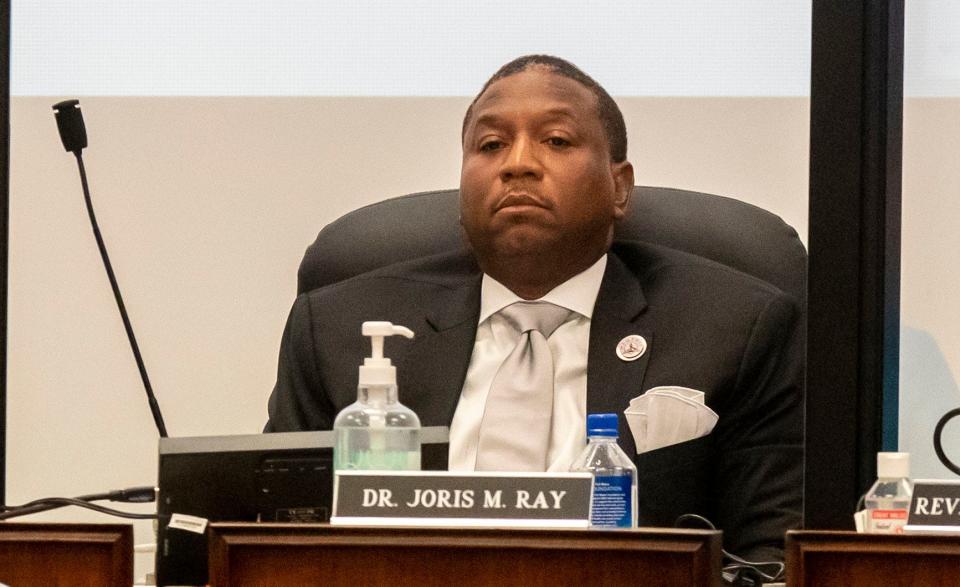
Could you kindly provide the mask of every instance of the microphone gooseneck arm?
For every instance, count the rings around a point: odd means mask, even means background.
[[[82,151],[87,145],[87,136],[79,101],[75,99],[57,103],[53,107],[61,140],[66,151],[73,153],[77,160],[86,207],[100,255],[104,265],[132,352],[134,356],[147,397],[149,407],[161,438],[168,436],[161,412],[150,382],[122,297],[95,215],[82,156]]]
[[[98,224],[93,207],[81,151],[77,149],[74,153],[76,157],[80,174],[84,199],[98,249],[104,265],[132,352],[147,396],[148,404],[157,428],[161,437],[168,437],[164,421],[157,401],[130,321],[125,306]]]

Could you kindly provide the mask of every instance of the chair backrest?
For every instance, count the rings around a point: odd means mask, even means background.
[[[675,189],[643,186],[635,188],[627,216],[617,226],[614,240],[640,240],[673,248],[713,260],[762,279],[793,295],[805,308],[806,292],[806,251],[795,230],[777,216],[758,207],[727,197]],[[323,228],[307,250],[298,273],[298,293],[304,292],[400,261],[463,248],[459,218],[458,189],[418,193],[389,199],[350,212]]]

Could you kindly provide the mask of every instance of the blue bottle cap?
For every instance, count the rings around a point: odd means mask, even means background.
[[[605,413],[601,414],[589,414],[587,417],[587,437],[600,436],[608,436],[618,437],[618,415],[614,413]]]

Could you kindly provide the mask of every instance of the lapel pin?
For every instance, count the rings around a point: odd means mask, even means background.
[[[647,342],[641,335],[631,335],[624,338],[617,344],[616,353],[619,358],[624,361],[633,361],[641,357],[647,349]]]

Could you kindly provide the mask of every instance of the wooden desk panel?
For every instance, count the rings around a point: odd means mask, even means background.
[[[823,531],[790,531],[786,538],[787,587],[875,587],[880,586],[941,587],[955,587],[960,584],[960,536],[944,535],[886,535]]]
[[[339,527],[323,525],[259,524],[212,524],[210,541],[210,579],[212,587],[278,586],[318,584],[331,585],[407,585],[428,586],[517,585],[534,586],[581,585],[707,586],[719,585],[721,532],[678,530],[605,531]]]
[[[133,531],[131,525],[109,524],[57,524],[0,522],[0,582],[16,587],[23,585],[31,586],[72,587],[130,587],[133,582]]]

